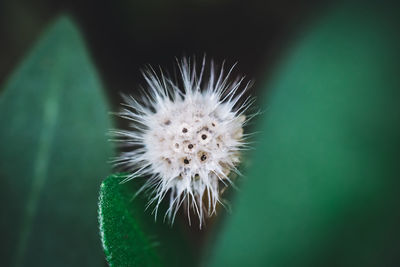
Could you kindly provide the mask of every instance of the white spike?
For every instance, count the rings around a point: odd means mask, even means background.
[[[216,214],[217,203],[222,203],[220,194],[221,190],[219,180],[226,186],[234,182],[228,177],[231,171],[238,173],[239,152],[247,148],[248,143],[242,129],[249,119],[242,116],[253,102],[252,97],[245,98],[242,105],[237,104],[242,101],[244,93],[249,87],[249,82],[242,88],[243,77],[229,82],[234,65],[224,74],[224,62],[218,71],[211,60],[209,77],[205,76],[206,61],[205,56],[201,63],[200,72],[196,71],[195,60],[183,59],[177,60],[181,81],[174,82],[160,70],[159,74],[151,67],[142,72],[147,83],[141,101],[129,96],[123,96],[123,108],[118,115],[130,122],[130,130],[111,130],[112,140],[134,150],[122,153],[112,162],[117,166],[127,170],[130,174],[123,182],[129,181],[138,177],[149,177],[139,192],[150,192],[151,198],[147,206],[155,205],[153,212],[157,217],[158,209],[165,196],[169,193],[169,207],[164,215],[172,224],[181,205],[188,214],[191,210],[199,216],[200,227],[204,224],[205,218]],[[187,215],[190,224],[190,214]],[[204,198],[208,202],[203,204]]]

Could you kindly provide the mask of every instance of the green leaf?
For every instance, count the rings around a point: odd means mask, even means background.
[[[100,191],[99,212],[99,220],[103,246],[109,266],[196,266],[198,260],[194,253],[194,246],[188,242],[187,236],[185,237],[185,227],[178,220],[172,228],[162,222],[162,218],[155,222],[154,217],[149,211],[145,211],[147,200],[140,195],[135,198],[132,198],[140,188],[141,184],[137,179],[123,184],[120,183],[126,176],[122,174],[117,174],[109,177],[102,183]]]
[[[1,256],[2,266],[103,266],[104,260],[98,233],[96,208],[98,187],[100,183],[99,177],[105,176],[110,170],[107,160],[112,156],[112,150],[106,139],[105,133],[111,125],[107,112],[108,108],[98,77],[75,25],[67,18],[63,17],[47,30],[36,45],[9,80],[0,97],[0,192],[2,203],[0,214],[2,243]]]
[[[398,206],[400,202],[399,158],[400,140],[400,78],[399,73],[400,65],[398,21],[390,5],[368,6],[363,1],[363,5],[346,5],[335,9],[310,28],[293,48],[272,83],[265,110],[259,122],[260,129],[259,142],[255,144],[256,151],[251,159],[252,165],[233,205],[232,215],[228,217],[210,259],[210,266],[398,266],[400,262],[400,212]]]

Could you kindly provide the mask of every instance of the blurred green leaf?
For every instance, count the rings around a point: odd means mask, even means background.
[[[39,42],[12,76],[0,97],[0,167],[1,225],[0,229],[3,244],[1,252],[2,266],[103,266],[104,260],[98,233],[96,207],[100,177],[104,177],[110,171],[107,161],[112,154],[112,150],[106,139],[105,133],[111,126],[107,112],[108,108],[99,80],[79,34],[71,21],[65,17],[60,19],[46,31]]]
[[[133,197],[140,188],[141,184],[136,180],[122,184],[120,183],[126,176],[122,174],[117,174],[109,177],[102,183],[100,191],[99,214],[100,229],[102,238],[103,246],[108,262],[110,266],[197,266],[197,259],[198,255],[194,255],[193,251],[194,247],[184,236],[184,229],[178,220],[172,228],[163,222],[161,217],[156,223],[153,216],[149,211],[144,211],[148,199],[140,197],[140,195],[133,199]]]
[[[210,266],[398,266],[400,262],[400,212],[398,206],[400,202],[400,166],[399,162],[400,136],[400,68],[398,19],[389,5],[368,6],[364,1],[362,5],[347,5],[336,9],[309,28],[308,34],[303,34],[275,78],[265,106],[265,112],[259,122],[261,132],[247,177],[233,206],[233,214],[229,216],[213,252]]]

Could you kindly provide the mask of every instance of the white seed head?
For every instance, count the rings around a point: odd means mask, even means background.
[[[220,192],[225,185],[232,184],[229,174],[232,170],[237,171],[236,167],[240,160],[240,151],[246,148],[246,142],[243,133],[243,127],[247,121],[244,114],[254,99],[250,97],[243,99],[243,94],[249,86],[248,82],[242,89],[243,77],[230,82],[229,77],[233,67],[225,76],[223,66],[217,75],[212,60],[208,79],[204,79],[205,59],[203,61],[200,74],[196,74],[196,65],[184,58],[178,65],[181,77],[181,81],[174,82],[163,75],[162,70],[158,75],[151,67],[143,73],[147,83],[147,87],[141,100],[137,100],[130,96],[124,96],[125,101],[124,108],[118,115],[131,121],[130,130],[114,130],[113,134],[124,146],[128,146],[128,151],[122,152],[115,161],[116,165],[122,167],[130,173],[125,181],[138,177],[147,177],[146,184],[138,191],[146,190],[150,191],[151,199],[148,205],[155,204],[154,211],[157,217],[157,211],[160,204],[165,197],[169,198],[169,207],[165,215],[173,223],[177,211],[183,204],[190,220],[190,208],[197,214],[200,220],[200,227],[205,218],[213,215],[216,211],[217,203],[221,203]]]

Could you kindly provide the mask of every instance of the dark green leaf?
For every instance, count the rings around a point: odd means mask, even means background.
[[[99,80],[79,34],[69,19],[61,18],[48,30],[10,79],[0,97],[0,193],[2,201],[0,230],[2,238],[1,261],[3,266],[103,266],[104,260],[98,233],[96,208],[98,187],[100,183],[99,177],[103,177],[110,171],[107,162],[112,153],[105,134],[111,125],[107,112],[108,108]]]
[[[162,218],[155,222],[154,217],[150,212],[145,210],[147,199],[141,197],[140,195],[133,199],[133,197],[140,188],[140,182],[136,180],[121,184],[120,182],[127,176],[121,174],[109,176],[102,184],[100,190],[99,215],[100,229],[105,253],[110,266],[196,266],[197,259],[193,253],[193,247],[183,236],[183,229],[182,225],[177,225],[170,227],[162,222]]]
[[[260,134],[250,169],[234,204],[232,214],[227,221],[213,252],[210,266],[398,266],[400,262],[400,212],[398,206],[400,202],[399,158],[400,138],[400,70],[398,20],[386,5],[366,7],[367,1],[361,5],[340,7],[313,26],[294,48],[272,84],[265,111],[260,120]]]

